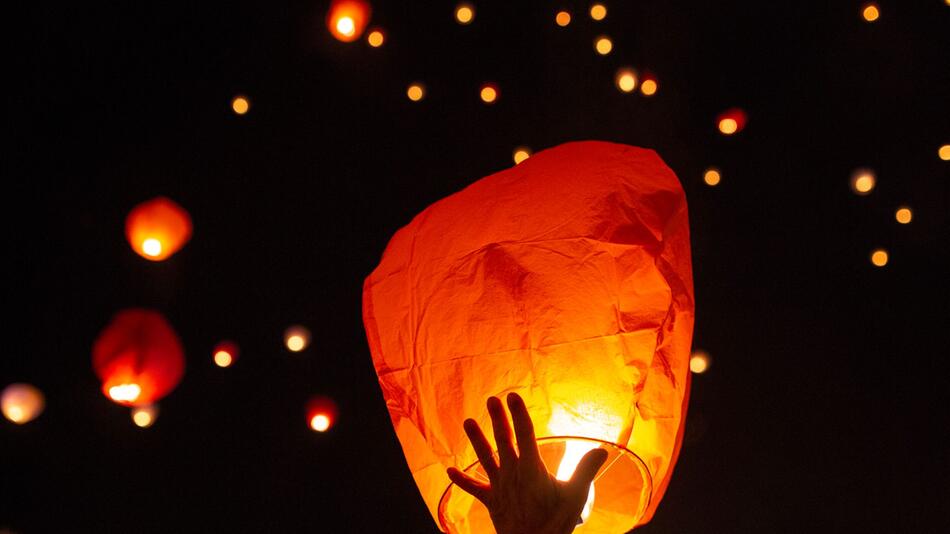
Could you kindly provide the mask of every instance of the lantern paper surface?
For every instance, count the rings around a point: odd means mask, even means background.
[[[158,197],[139,204],[132,209],[126,219],[126,237],[134,251],[141,256],[152,261],[163,261],[178,251],[190,240],[192,233],[192,221],[187,211],[172,200],[165,197]]]
[[[159,312],[143,309],[126,309],[118,313],[100,334],[93,345],[93,368],[102,383],[102,390],[105,395],[119,404],[138,406],[148,405],[166,396],[177,386],[183,376],[185,363],[181,343],[171,326]]]
[[[539,436],[576,436],[611,442],[632,451],[646,466],[649,503],[637,503],[637,491],[625,492],[636,515],[614,520],[612,530],[584,530],[617,533],[649,521],[667,485],[679,451],[689,392],[688,366],[694,311],[687,208],[684,193],[675,175],[653,151],[609,142],[572,142],[536,154],[519,165],[483,179],[425,209],[391,238],[379,265],[364,282],[363,317],[371,353],[391,418],[414,478],[431,513],[444,530],[478,532],[477,527],[465,526],[468,510],[438,505],[451,484],[444,471],[450,466],[464,468],[477,461],[461,425],[469,416],[488,429],[485,398],[517,391],[525,400]]]

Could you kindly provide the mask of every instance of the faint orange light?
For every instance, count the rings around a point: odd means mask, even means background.
[[[912,221],[913,215],[912,211],[909,207],[903,206],[896,210],[895,214],[895,218],[898,223],[903,224],[908,224]]]
[[[335,424],[338,412],[335,402],[327,396],[313,396],[307,404],[306,411],[308,424],[311,429],[318,432],[325,432]]]
[[[884,249],[877,249],[872,252],[870,257],[872,264],[878,267],[882,267],[886,265],[889,261],[889,257],[888,252]]]
[[[169,198],[158,197],[136,205],[126,217],[125,234],[132,249],[141,256],[152,261],[161,261],[171,256],[189,241],[192,233],[192,224],[190,216],[183,208]]]
[[[372,47],[379,47],[384,44],[385,36],[383,32],[378,29],[373,29],[368,35],[367,40],[368,44]]]
[[[719,131],[725,135],[732,135],[742,130],[747,122],[747,117],[745,112],[738,108],[732,108],[720,114],[717,119],[718,127]]]
[[[880,14],[879,9],[876,4],[872,3],[868,4],[863,8],[862,15],[865,21],[870,22],[874,22],[879,18]]]
[[[852,174],[851,183],[851,187],[854,192],[859,195],[867,195],[873,190],[876,184],[876,178],[873,172],[867,169],[859,169]]]
[[[938,150],[938,155],[940,159],[946,161],[950,161],[950,144],[941,146]],[[947,1],[950,2],[950,0]]]
[[[518,164],[527,159],[531,156],[532,152],[530,148],[521,146],[515,149],[513,156],[514,163]]]
[[[599,36],[595,41],[595,48],[599,55],[606,55],[610,53],[612,49],[612,42],[609,37],[603,36]]]
[[[413,83],[408,87],[407,91],[407,95],[410,100],[416,102],[421,100],[424,98],[425,92],[424,86],[418,83]]]
[[[343,42],[353,42],[361,36],[370,18],[371,9],[368,3],[363,0],[334,0],[330,5],[327,13],[326,24],[331,34],[337,39]]]
[[[557,25],[561,27],[565,27],[569,25],[571,21],[571,15],[566,11],[559,11],[556,15],[555,20]]]
[[[653,96],[658,90],[658,82],[652,74],[648,74],[648,73],[643,76],[640,87],[641,93],[645,96]]]
[[[249,99],[246,96],[240,95],[233,98],[231,102],[231,105],[233,112],[239,115],[244,115],[249,111],[250,105]]]
[[[492,84],[484,84],[480,90],[480,97],[482,101],[488,104],[492,104],[497,100],[498,94],[497,88]]]
[[[5,387],[0,395],[0,410],[7,419],[16,424],[25,424],[37,418],[42,412],[45,406],[45,401],[43,393],[33,385],[24,383],[14,383]]]
[[[131,410],[131,416],[134,424],[141,428],[147,428],[153,425],[158,415],[158,407],[155,405],[148,405],[146,406],[137,407]]]
[[[301,325],[295,325],[288,328],[285,332],[284,339],[286,347],[292,352],[299,352],[305,349],[310,343],[310,331]]]
[[[616,85],[619,90],[626,93],[630,93],[636,89],[637,81],[636,74],[634,70],[630,68],[621,68],[616,72],[615,81]]]
[[[714,168],[710,168],[705,171],[703,178],[705,183],[710,186],[715,186],[719,184],[721,180],[721,175],[719,171]]]
[[[455,11],[455,17],[458,23],[465,25],[471,23],[474,18],[474,8],[471,4],[463,3],[458,5]]]
[[[690,371],[695,374],[701,374],[707,371],[711,364],[711,359],[708,353],[704,351],[696,351],[691,356],[689,363]]]
[[[606,17],[607,13],[607,8],[602,4],[596,3],[591,6],[589,13],[592,19],[596,21],[602,20]]]
[[[239,350],[236,344],[230,341],[223,341],[216,344],[212,352],[214,363],[218,366],[224,368],[228,367],[235,362],[239,354]]]

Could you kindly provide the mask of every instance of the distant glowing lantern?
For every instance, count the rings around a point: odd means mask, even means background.
[[[950,161],[950,144],[946,145],[942,145],[938,150],[938,156],[941,160],[946,161]]]
[[[606,55],[610,53],[612,49],[613,45],[611,39],[606,36],[600,36],[595,39],[595,49],[599,55]]]
[[[131,417],[134,424],[141,428],[147,428],[153,425],[158,415],[159,411],[157,405],[147,405],[133,408],[131,412]]]
[[[641,83],[641,93],[645,96],[653,96],[658,90],[658,82],[656,78],[651,74],[647,73],[648,74],[644,74],[643,79]]]
[[[865,21],[869,22],[873,22],[877,20],[880,16],[880,12],[878,7],[875,3],[871,3],[866,5],[862,10],[862,16]]]
[[[515,149],[513,155],[513,159],[515,164],[519,164],[530,157],[532,152],[530,148],[521,146]]]
[[[461,3],[456,7],[455,14],[456,21],[460,24],[465,25],[471,23],[475,16],[474,7],[468,3]]]
[[[884,249],[876,249],[871,253],[870,259],[873,265],[877,267],[882,267],[886,266],[889,260],[889,256],[888,252]]]
[[[385,39],[385,35],[383,31],[379,29],[374,29],[368,34],[367,41],[370,46],[376,48],[381,47],[384,43]]]
[[[637,81],[635,70],[625,67],[618,70],[615,76],[615,84],[619,90],[626,93],[630,93],[636,89]]]
[[[745,112],[738,108],[732,108],[720,114],[717,119],[718,130],[725,135],[733,135],[743,130],[747,121],[747,116]]]
[[[596,3],[591,6],[589,13],[592,19],[596,21],[601,21],[606,17],[607,13],[607,8],[602,4]]]
[[[714,168],[710,168],[705,171],[703,179],[706,184],[713,187],[719,184],[721,180],[721,174],[719,170]]]
[[[284,337],[285,346],[292,352],[299,352],[304,350],[310,343],[310,331],[306,328],[300,325],[293,325],[285,330]]]
[[[225,368],[231,366],[237,359],[239,355],[239,349],[236,343],[229,341],[220,341],[214,348],[212,352],[212,357],[215,364],[220,367]]]
[[[491,83],[486,83],[481,86],[480,91],[480,97],[483,102],[487,104],[492,104],[497,100],[498,96],[498,91],[497,86]]]
[[[131,210],[126,219],[125,229],[126,237],[134,251],[145,258],[154,261],[163,261],[178,251],[190,240],[192,232],[192,223],[188,212],[172,200],[165,197],[158,197],[137,205]]]
[[[407,89],[407,96],[410,100],[415,102],[419,101],[423,99],[425,94],[425,90],[423,85],[419,83],[412,83]]]
[[[362,0],[333,0],[330,5],[326,19],[327,26],[331,34],[337,39],[343,42],[351,42],[359,39],[370,19],[371,13],[370,5]]]
[[[695,374],[701,374],[707,371],[711,364],[711,358],[707,352],[703,351],[694,351],[690,358],[689,367],[691,372]]]
[[[557,477],[568,476],[586,451],[602,446],[610,452],[605,468],[595,483],[583,531],[621,533],[650,520],[668,484],[681,442],[690,382],[689,363],[694,310],[688,222],[684,192],[675,175],[652,150],[594,141],[570,143],[545,151],[431,205],[392,237],[378,266],[363,284],[363,319],[374,364],[391,418],[412,474],[433,517],[444,531],[462,534],[492,532],[486,508],[450,483],[445,468],[456,465],[475,477],[482,470],[461,425],[470,416],[486,429],[490,424],[483,405],[487,397],[516,392],[524,398],[536,428],[542,455]],[[478,224],[472,224],[470,214],[480,213]]]
[[[565,11],[559,11],[556,15],[555,20],[557,25],[561,27],[565,27],[569,25],[571,21],[571,16],[569,12]]]
[[[249,111],[250,105],[249,99],[246,96],[240,95],[233,98],[231,104],[232,109],[236,114],[240,115],[244,115]]]
[[[325,432],[335,424],[338,415],[338,411],[335,402],[331,399],[325,396],[314,396],[308,403],[306,407],[307,422],[309,427],[314,431],[319,432]]]
[[[16,424],[25,424],[37,418],[42,412],[45,406],[45,401],[43,393],[33,385],[24,383],[13,383],[4,388],[0,397],[0,410],[7,419]]]
[[[92,360],[94,370],[101,381],[103,393],[116,403],[133,406],[149,405],[169,394],[177,385],[183,376],[185,364],[182,347],[178,337],[170,325],[160,313],[144,309],[127,309],[119,312],[99,335],[94,344]]]
[[[876,178],[874,172],[868,169],[859,169],[852,173],[851,182],[851,187],[854,192],[859,195],[867,195],[873,190],[876,184]]]
[[[903,206],[897,209],[895,213],[895,218],[898,223],[903,224],[908,224],[912,221],[913,215],[912,211],[909,207]]]

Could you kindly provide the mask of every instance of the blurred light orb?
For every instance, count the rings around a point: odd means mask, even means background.
[[[870,3],[865,6],[862,11],[862,16],[866,22],[873,22],[879,19],[880,14],[878,6],[874,3]]]
[[[561,27],[565,27],[569,25],[571,21],[571,16],[569,12],[561,10],[557,13],[555,19],[556,24]]]
[[[721,113],[717,118],[718,130],[725,135],[732,135],[741,131],[744,127],[747,121],[747,116],[745,112],[738,108],[731,108]]]
[[[641,93],[645,96],[653,96],[658,90],[658,83],[655,79],[651,78],[647,78],[642,81],[641,86]]]
[[[884,249],[877,249],[872,252],[870,257],[872,264],[877,267],[883,267],[887,264],[889,260],[889,256],[888,252]]]
[[[153,261],[162,261],[170,257],[183,247],[190,239],[193,231],[191,218],[187,211],[171,199],[164,197],[156,197],[132,207],[126,218],[125,231],[127,241],[134,251],[144,258]]]
[[[299,352],[305,349],[310,344],[310,333],[308,329],[300,325],[294,325],[286,329],[284,336],[285,346],[292,352]]]
[[[113,400],[120,403],[133,403],[138,400],[141,394],[141,386],[135,383],[125,383],[109,387],[108,393],[109,397]]]
[[[867,195],[873,190],[876,184],[876,177],[872,170],[864,169],[859,169],[852,174],[851,183],[851,187],[854,192],[859,195]]]
[[[522,147],[517,147],[513,153],[513,158],[515,165],[519,164],[530,157],[532,153],[531,149],[527,147],[521,146]]]
[[[231,102],[231,107],[235,114],[240,115],[245,115],[249,111],[250,107],[250,103],[247,97],[242,95],[238,95],[233,98]]]
[[[615,84],[619,90],[625,93],[633,92],[636,88],[637,84],[637,79],[635,71],[630,68],[625,67],[618,70],[615,77]]]
[[[592,19],[596,21],[601,21],[606,17],[607,13],[607,9],[604,5],[599,3],[594,3],[591,7],[589,12]]]
[[[912,211],[909,207],[901,206],[896,210],[895,214],[895,218],[898,223],[903,224],[908,224],[912,221],[913,215]]]
[[[331,428],[336,422],[338,415],[337,407],[334,401],[328,397],[320,395],[312,397],[306,406],[306,413],[308,426],[313,430],[317,432],[324,432]]]
[[[155,257],[160,256],[163,249],[161,242],[157,239],[153,238],[148,238],[143,241],[142,246],[142,250],[144,254],[150,257]]]
[[[473,5],[467,3],[463,3],[456,6],[455,15],[456,20],[459,24],[466,25],[472,22],[475,14]]]
[[[212,352],[214,363],[218,366],[224,368],[231,366],[237,359],[239,354],[238,345],[231,341],[222,341],[216,344]]]
[[[612,42],[610,38],[606,36],[599,36],[595,41],[595,49],[599,55],[606,55],[610,53],[613,47]]]
[[[481,100],[485,103],[490,104],[494,103],[497,99],[498,95],[498,91],[496,86],[492,84],[483,84],[480,90],[480,96]]]
[[[417,102],[423,99],[425,95],[425,90],[423,85],[418,83],[414,83],[408,86],[407,93],[407,97],[412,101]]]
[[[385,35],[380,29],[375,29],[368,34],[367,41],[370,46],[376,48],[381,47],[384,43],[385,39]]]
[[[327,27],[333,37],[342,42],[351,42],[359,39],[370,19],[371,9],[368,3],[363,0],[333,0],[328,10],[326,20]]]
[[[0,408],[5,418],[16,424],[25,424],[37,418],[45,408],[45,399],[43,393],[36,387],[30,384],[22,383],[13,383],[4,388],[0,397]]]
[[[158,415],[158,409],[157,405],[149,405],[132,408],[131,412],[131,417],[134,424],[141,428],[147,428],[153,425]]]
[[[950,144],[942,145],[938,150],[938,155],[940,159],[946,161],[950,161]],[[950,0],[947,1],[950,2]]]
[[[704,174],[703,179],[706,184],[710,186],[715,186],[719,184],[721,180],[721,175],[719,169],[711,168],[706,170]]]
[[[689,367],[691,372],[695,374],[702,374],[708,370],[711,365],[711,358],[707,352],[703,351],[696,351],[690,356]]]

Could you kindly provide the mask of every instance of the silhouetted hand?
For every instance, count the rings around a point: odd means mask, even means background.
[[[477,423],[471,419],[464,421],[464,429],[489,479],[488,484],[475,479],[454,468],[447,469],[448,477],[462,489],[472,495],[487,507],[498,534],[560,534],[573,532],[587,499],[590,486],[597,472],[606,460],[608,452],[600,448],[590,451],[579,462],[572,478],[568,481],[559,481],[547,469],[542,461],[536,441],[532,422],[523,400],[518,394],[510,393],[507,398],[517,440],[517,453],[512,438],[512,429],[501,401],[493,396],[486,401],[499,454],[497,463],[488,441]]]

